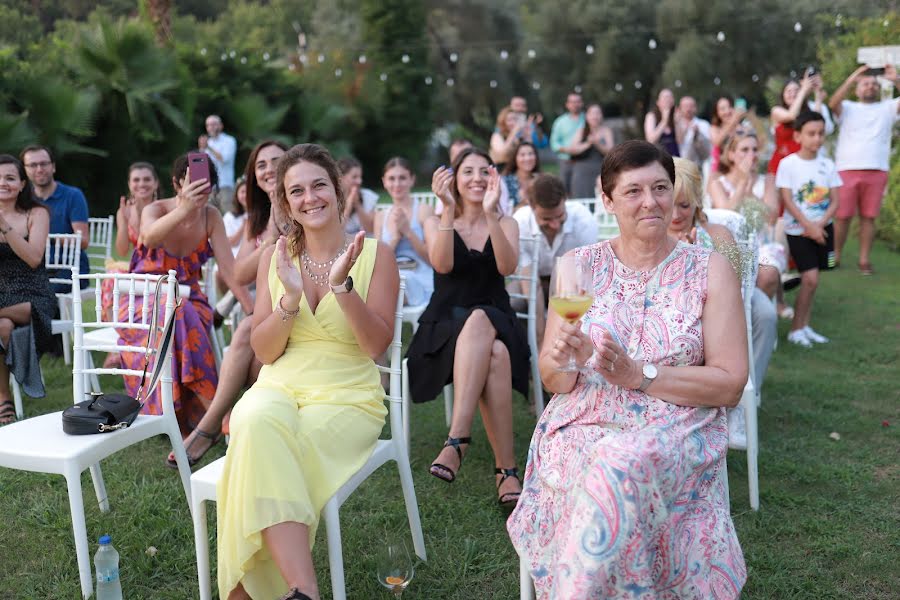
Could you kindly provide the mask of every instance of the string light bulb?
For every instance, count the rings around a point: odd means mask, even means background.
[[[323,54],[319,54],[317,58],[317,59],[319,63],[323,63],[325,61],[325,57]]]
[[[759,75],[754,73],[751,78],[753,82],[758,82],[759,80]]]
[[[682,82],[680,79],[676,79],[674,83],[675,87],[678,88],[682,87]]]
[[[725,41],[726,37],[724,32],[723,31],[719,31],[716,37],[717,41],[721,43]]]
[[[536,57],[536,51],[533,49],[529,49],[527,52],[528,57],[532,59]]]
[[[500,55],[501,60],[505,60],[504,61],[508,59],[509,55],[508,51],[504,50],[501,50]]]
[[[409,55],[407,54],[403,54],[401,58],[401,60],[404,64],[409,63],[410,59]]]
[[[655,39],[651,38],[648,43],[648,45],[649,49],[653,50],[657,48],[657,43]]]
[[[617,92],[621,92],[623,90],[623,86],[622,84],[617,82],[614,87]]]
[[[432,85],[433,80],[432,79],[430,76],[426,76],[424,80],[426,85]]]
[[[204,56],[207,54],[207,48],[204,47],[200,49],[200,53],[203,57]]]
[[[388,75],[385,73],[381,73],[379,77],[382,82],[386,82],[388,78]]]
[[[337,68],[334,72],[335,77],[340,78],[342,75],[342,70],[341,68]]]
[[[269,52],[265,52],[264,54],[263,52],[263,59],[264,61],[268,61],[269,60],[271,56]]]
[[[491,80],[489,83],[489,84],[491,88],[495,88],[498,86],[498,82],[495,80]]]
[[[367,58],[365,54],[361,54],[358,58],[358,62],[361,64],[365,64],[367,62]]]
[[[719,86],[721,83],[721,79],[717,76],[716,76],[713,81],[716,86]]]
[[[446,85],[449,87],[453,87],[455,83],[454,79],[452,78],[448,78],[446,81]]]
[[[800,22],[796,22],[794,25],[794,31],[797,33],[803,32],[802,31],[803,28],[801,23]]]
[[[636,80],[634,83],[634,87],[637,89],[641,89],[642,87],[642,83],[640,80]]]
[[[594,47],[592,44],[588,44],[585,49],[585,52],[590,55],[594,54]]]
[[[451,62],[456,63],[458,60],[458,54],[455,52],[454,52],[450,54],[450,58],[449,56]]]

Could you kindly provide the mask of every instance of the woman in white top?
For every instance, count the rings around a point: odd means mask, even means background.
[[[733,134],[726,142],[721,154],[718,170],[721,176],[710,182],[709,189],[713,208],[742,212],[742,207],[747,200],[754,199],[764,204],[768,211],[768,227],[758,234],[760,256],[759,257],[760,266],[756,285],[769,297],[777,296],[780,314],[785,311],[781,281],[781,274],[787,269],[787,260],[785,248],[775,241],[773,232],[778,216],[778,201],[765,192],[767,188],[765,176],[758,174],[759,156],[758,141],[754,133],[745,133]]]
[[[227,236],[231,245],[233,255],[236,257],[244,235],[245,224],[247,219],[246,206],[246,180],[242,177],[236,182],[235,193],[235,201],[231,210],[223,215],[223,220]]]
[[[378,194],[368,189],[362,187],[362,165],[357,159],[351,156],[338,159],[337,164],[341,174],[340,182],[346,201],[342,217],[346,233],[354,234],[360,231],[365,231],[371,236],[374,231],[373,226],[375,210],[378,200]]]
[[[428,302],[433,291],[433,272],[424,238],[424,221],[433,214],[433,207],[413,199],[410,192],[415,182],[415,177],[410,163],[405,158],[393,157],[385,164],[382,180],[385,189],[391,197],[392,203],[390,207],[375,214],[374,227],[376,238],[385,243],[394,250],[398,266],[403,273],[406,284],[406,304],[412,306],[424,305]]]

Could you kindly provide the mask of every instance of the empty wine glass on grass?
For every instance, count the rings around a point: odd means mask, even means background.
[[[567,322],[574,324],[584,315],[593,303],[593,296],[591,292],[592,275],[589,261],[585,257],[571,254],[556,258],[555,267],[551,275],[549,307]],[[560,370],[564,372],[572,372],[579,371],[574,356],[571,356],[568,363]]]
[[[414,575],[414,564],[405,544],[401,542],[387,544],[379,553],[377,565],[377,575],[379,582],[391,592],[395,598],[400,598]]]

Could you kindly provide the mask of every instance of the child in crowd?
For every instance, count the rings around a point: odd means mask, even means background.
[[[784,226],[791,254],[801,274],[801,282],[796,301],[792,328],[787,341],[807,348],[816,343],[828,343],[828,339],[814,331],[809,325],[812,306],[820,271],[834,268],[834,236],[832,219],[838,208],[841,179],[832,160],[817,154],[825,140],[825,120],[820,113],[805,110],[794,121],[794,138],[800,145],[800,150],[784,158],[777,167],[776,184],[785,207]]]

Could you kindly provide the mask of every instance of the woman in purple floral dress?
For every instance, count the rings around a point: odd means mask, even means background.
[[[548,320],[540,362],[543,384],[556,394],[538,423],[530,447],[522,496],[507,525],[512,541],[531,573],[539,599],[737,599],[746,578],[746,569],[729,511],[725,463],[727,448],[726,407],[736,405],[748,376],[746,334],[738,279],[725,257],[669,238],[666,233],[673,209],[674,166],[670,155],[645,141],[632,141],[615,148],[604,161],[602,175],[604,208],[617,216],[621,237],[573,251],[592,266],[594,302],[581,323],[569,324],[553,313]],[[559,371],[572,354],[583,367],[579,374]]]
[[[176,312],[173,347],[174,406],[182,434],[186,436],[196,427],[212,400],[219,380],[210,337],[212,310],[204,293],[201,270],[204,263],[213,256],[217,258],[220,272],[248,313],[252,311],[252,302],[245,287],[235,285],[233,275],[234,261],[220,212],[208,204],[211,189],[216,183],[215,170],[211,170],[211,181],[201,180],[190,182],[186,176],[188,164],[185,155],[175,161],[172,171],[176,194],[174,198],[156,201],[147,206],[142,212],[140,236],[130,263],[130,273],[164,273],[175,269],[179,283],[190,287],[190,297],[184,299]],[[146,334],[140,330],[122,330],[120,334],[120,345],[141,346],[146,343]],[[141,353],[121,352],[124,368],[142,370],[144,358]],[[144,414],[162,414],[162,404],[158,389],[147,401],[142,410]],[[139,377],[125,376],[126,391],[132,396],[137,392]],[[120,304],[120,319],[127,319],[127,302]],[[138,299],[135,311],[139,311],[142,299]]]

